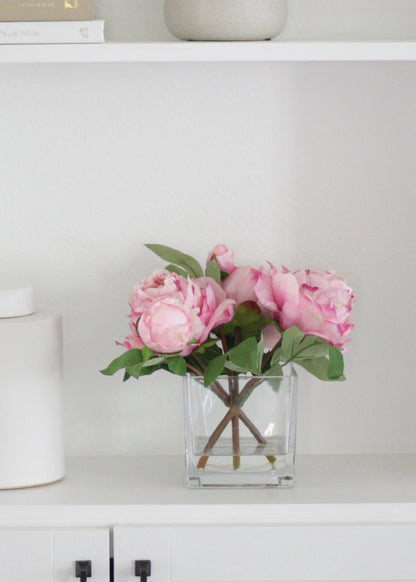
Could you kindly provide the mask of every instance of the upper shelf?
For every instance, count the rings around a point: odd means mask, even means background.
[[[104,20],[106,43],[101,45],[0,45],[0,63],[73,63],[170,62],[282,62],[335,61],[416,61],[416,2],[412,0],[348,0],[288,0],[288,20],[282,33],[274,41],[252,42],[182,42],[174,39],[165,26],[163,15],[164,0],[94,0],[95,18]]]
[[[104,44],[74,45],[65,44],[45,45],[0,45],[0,63],[81,63],[144,62],[279,62],[370,61],[416,61],[416,41],[293,41],[280,40],[268,42],[182,42],[173,40],[162,42],[108,42]]]

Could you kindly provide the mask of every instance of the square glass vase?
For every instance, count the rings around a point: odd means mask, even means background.
[[[241,375],[221,376],[209,386],[205,388],[203,377],[187,375],[184,380],[186,485],[193,488],[208,487],[290,487],[294,485],[295,473],[296,417],[297,393],[297,374],[291,365],[284,367],[281,376],[259,376]]]

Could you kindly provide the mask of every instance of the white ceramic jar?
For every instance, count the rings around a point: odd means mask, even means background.
[[[165,0],[164,7],[164,16],[168,30],[176,37],[182,40],[209,41],[243,41],[272,39],[280,33],[286,24],[287,16],[287,0]]]
[[[64,460],[63,424],[62,403],[63,392],[62,353],[62,320],[60,316],[34,313],[34,296],[32,287],[0,291],[0,489],[27,487],[49,483],[63,478],[65,469]]]

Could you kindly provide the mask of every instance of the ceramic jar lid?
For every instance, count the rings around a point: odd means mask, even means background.
[[[0,289],[0,318],[18,317],[32,314],[35,312],[34,299],[34,291],[31,286],[25,287],[8,289],[4,290]]]

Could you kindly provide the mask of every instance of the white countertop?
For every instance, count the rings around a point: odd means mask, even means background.
[[[330,523],[392,523],[416,523],[416,455],[301,455],[296,458],[297,482],[292,489],[189,489],[184,486],[184,460],[180,457],[167,456],[147,457],[71,457],[67,459],[67,472],[64,480],[51,485],[17,490],[0,491],[0,527],[109,526],[116,524],[144,524],[227,523],[231,524]]]

